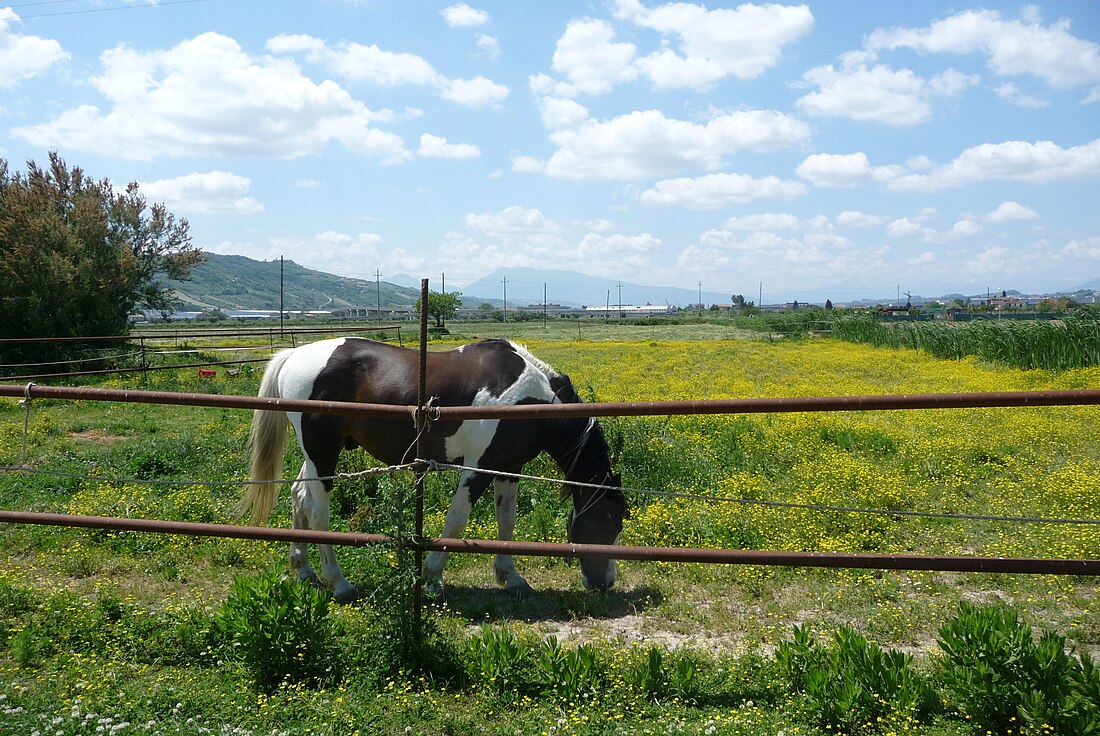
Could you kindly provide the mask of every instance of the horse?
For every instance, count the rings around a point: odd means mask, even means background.
[[[619,475],[613,471],[610,447],[596,418],[530,419],[490,419],[434,422],[423,436],[425,458],[415,458],[416,433],[413,419],[371,419],[339,415],[256,410],[252,423],[250,480],[240,504],[241,514],[250,513],[250,524],[262,525],[269,519],[281,477],[287,422],[293,427],[305,460],[291,488],[293,528],[328,530],[330,517],[329,500],[340,451],[360,447],[383,463],[396,466],[417,459],[465,465],[445,518],[443,538],[460,538],[474,503],[493,485],[499,540],[512,540],[516,517],[517,479],[477,472],[482,469],[514,474],[545,450],[566,478],[561,495],[573,500],[566,536],[573,543],[614,544],[628,513]],[[281,351],[269,360],[259,392],[259,397],[356,402],[407,406],[416,404],[420,352],[368,339],[348,337],[324,340]],[[427,355],[426,389],[437,406],[480,406],[582,402],[571,381],[517,343],[494,338]],[[320,582],[310,565],[306,543],[291,544],[290,565],[297,577],[330,587],[338,602],[354,601],[357,589],[344,577],[330,545],[317,545],[322,568]],[[606,592],[616,582],[615,560],[580,558],[583,587]],[[496,555],[494,567],[498,583],[522,596],[534,591],[515,567],[510,555]],[[446,551],[432,551],[424,563],[424,588],[431,595],[442,598]]]

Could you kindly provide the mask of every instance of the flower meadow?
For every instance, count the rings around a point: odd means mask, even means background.
[[[422,640],[410,641],[402,589],[404,553],[388,548],[338,550],[344,568],[365,590],[358,604],[338,607],[284,581],[285,547],[267,543],[13,526],[0,527],[0,733],[64,736],[79,734],[800,734],[1065,734],[1100,723],[1100,678],[1092,661],[1100,650],[1100,587],[1097,578],[621,563],[618,588],[605,596],[584,593],[576,567],[552,558],[518,560],[536,595],[520,601],[495,588],[488,559],[455,555],[448,564],[446,605],[431,608]],[[1042,408],[766,414],[603,419],[632,508],[620,541],[640,545],[986,556],[1100,558],[1100,525],[1049,522],[1100,519],[1100,430],[1095,406]],[[1100,388],[1100,369],[1023,370],[831,340],[530,340],[531,351],[571,377],[585,401],[617,401]],[[36,401],[28,428],[28,462],[66,475],[0,474],[3,508],[222,523],[232,521],[238,488],[203,483],[244,476],[249,415],[243,411]],[[334,528],[386,532],[407,528],[411,475],[343,481],[333,494]],[[517,539],[564,541],[568,507],[550,480],[521,482]],[[255,394],[258,375],[223,376],[202,384],[182,374],[157,374],[155,387],[113,378],[110,386]],[[0,464],[21,461],[24,409],[7,400],[0,404]],[[425,533],[438,534],[456,476],[429,476]],[[1014,684],[1009,673],[987,683],[974,673],[976,650],[991,664],[1003,657],[1023,681],[1064,683],[1055,693]],[[492,504],[476,505],[466,536],[495,538]],[[526,472],[556,478],[552,463],[541,457]],[[290,526],[285,491],[271,523]],[[366,468],[372,461],[351,453],[342,470]],[[1023,708],[996,709],[982,692]],[[301,462],[289,453],[288,474]]]

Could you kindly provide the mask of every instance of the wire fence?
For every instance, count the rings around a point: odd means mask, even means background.
[[[304,327],[233,329],[181,329],[136,331],[128,335],[76,337],[34,338],[14,338],[0,339],[0,355],[5,355],[5,349],[25,349],[30,346],[40,345],[63,350],[66,354],[58,359],[32,362],[0,363],[0,381],[28,381],[61,378],[114,375],[139,372],[146,374],[153,371],[198,368],[221,368],[240,370],[240,366],[266,362],[274,350],[297,345],[299,336],[328,336],[370,334],[402,344],[401,325],[390,325],[379,327]],[[258,352],[266,354],[262,357],[221,361],[181,362],[177,360],[180,356],[231,353],[253,354]],[[242,344],[224,345],[219,341],[238,338]],[[58,366],[72,367],[68,371],[50,370]],[[85,366],[97,363],[104,367],[90,368]],[[105,347],[117,343],[117,349]],[[210,344],[199,346],[204,341]]]

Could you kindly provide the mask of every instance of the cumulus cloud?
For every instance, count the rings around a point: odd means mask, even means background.
[[[481,76],[471,79],[452,79],[437,71],[430,62],[416,54],[386,50],[376,45],[347,42],[331,45],[320,39],[299,34],[275,36],[267,41],[266,48],[273,53],[303,53],[307,61],[324,66],[348,80],[383,87],[396,87],[408,85],[430,87],[438,90],[441,97],[457,104],[473,107],[497,106],[510,92],[509,88]]]
[[[140,190],[148,200],[164,203],[171,211],[202,214],[254,214],[264,210],[263,205],[248,195],[252,180],[245,177],[222,171],[212,171],[204,173],[193,173],[174,178],[141,183]]]
[[[797,168],[795,173],[818,187],[852,187],[859,186],[873,180],[887,181],[897,174],[897,169],[889,167],[878,167],[872,166],[866,154],[861,152],[850,154],[831,154],[823,153],[809,155]]]
[[[637,78],[637,69],[632,65],[637,47],[627,42],[616,42],[614,29],[606,21],[595,19],[585,19],[570,22],[562,36],[558,39],[552,59],[552,68],[566,77],[576,90],[587,93],[596,94],[607,92],[616,84]]]
[[[470,144],[452,144],[447,142],[446,138],[425,133],[421,135],[418,154],[423,157],[446,158],[458,159],[475,158],[480,156],[480,150],[478,146]]]
[[[478,26],[483,25],[489,21],[489,14],[485,11],[474,8],[465,3],[458,3],[444,9],[440,12],[447,24],[452,27],[459,27]]]
[[[577,127],[553,131],[549,137],[559,148],[547,161],[537,161],[529,157],[518,157],[512,164],[517,170],[538,171],[559,178],[629,180],[675,174],[685,170],[719,168],[727,156],[742,150],[769,151],[799,144],[809,137],[809,127],[803,122],[779,112],[757,110],[718,114],[703,123],[669,118],[658,110],[635,111],[609,120],[587,120]]]
[[[714,209],[733,203],[742,203],[762,198],[790,198],[806,193],[807,187],[800,182],[782,180],[774,176],[755,178],[748,175],[732,173],[718,173],[695,178],[682,178],[661,180],[640,195],[641,203],[648,205],[676,205],[699,209]]]
[[[0,7],[0,89],[13,89],[24,80],[40,75],[52,66],[68,59],[69,55],[56,40],[43,38],[38,36],[22,34],[16,27],[20,22],[20,17],[10,8]]]
[[[675,48],[668,46],[638,59],[635,66],[659,88],[689,88],[705,90],[724,78],[755,79],[780,61],[784,47],[809,33],[815,21],[807,5],[787,6],[776,4],[758,5],[746,3],[734,8],[709,9],[702,5],[680,2],[647,7],[637,0],[621,0],[616,7],[616,17],[658,32],[676,41]]]
[[[908,48],[924,53],[983,54],[987,56],[989,68],[998,76],[1023,75],[1037,77],[1057,89],[1096,85],[1100,80],[1100,45],[1074,36],[1068,19],[1044,26],[1034,12],[1023,18],[1010,20],[1002,17],[999,11],[970,10],[936,21],[924,28],[900,28],[876,30],[868,39],[866,46],[871,53],[900,48]]]
[[[648,264],[648,255],[661,250],[661,240],[648,233],[637,235],[627,235],[619,234],[605,235],[593,232],[584,236],[577,248],[578,257],[599,271],[607,275],[621,273],[626,269],[640,269]]]
[[[878,215],[873,215],[857,211],[850,210],[839,213],[835,219],[838,225],[859,228],[870,228],[882,224],[886,218]]]
[[[880,123],[898,126],[910,126],[925,122],[931,117],[931,103],[936,97],[954,95],[977,82],[977,77],[949,70],[927,81],[908,69],[895,70],[884,64],[869,65],[860,59],[860,55],[850,55],[839,68],[829,65],[817,67],[806,72],[803,79],[819,88],[797,100],[797,104],[802,111],[810,115],[825,117],[842,117],[859,121]]]
[[[999,223],[1013,221],[1030,220],[1037,219],[1039,216],[1035,210],[1014,201],[1008,201],[1003,203],[995,210],[987,215],[985,218],[988,222]]]
[[[372,111],[331,80],[315,84],[290,60],[250,56],[232,39],[216,33],[206,33],[166,50],[141,52],[122,45],[101,54],[102,73],[90,83],[109,102],[107,111],[89,103],[69,109],[47,123],[15,128],[11,133],[37,146],[74,148],[134,159],[149,159],[159,156],[250,154],[289,158],[319,154],[329,143],[337,143],[354,152],[396,163],[410,157],[399,135],[372,127],[375,123],[393,120],[392,111]]]
[[[509,95],[510,91],[507,86],[494,82],[487,78],[481,76],[471,79],[462,79],[448,80],[444,83],[440,94],[443,98],[460,105],[477,108],[488,107],[499,107],[501,102]]]
[[[1100,138],[1088,143],[1070,148],[1063,148],[1050,141],[1027,142],[1021,141],[1009,141],[997,144],[983,144],[966,149],[950,163],[936,167],[925,173],[912,173],[896,177],[890,183],[891,187],[899,190],[934,191],[961,186],[978,181],[1005,180],[1040,182],[1062,180],[1100,174]]]
[[[758,213],[756,214],[729,218],[723,225],[723,229],[731,231],[758,231],[795,230],[800,227],[800,221],[795,215],[784,213]]]

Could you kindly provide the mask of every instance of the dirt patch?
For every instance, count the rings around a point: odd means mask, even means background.
[[[101,444],[108,444],[129,439],[128,437],[110,434],[102,430],[94,429],[72,432],[68,435],[73,439]]]

